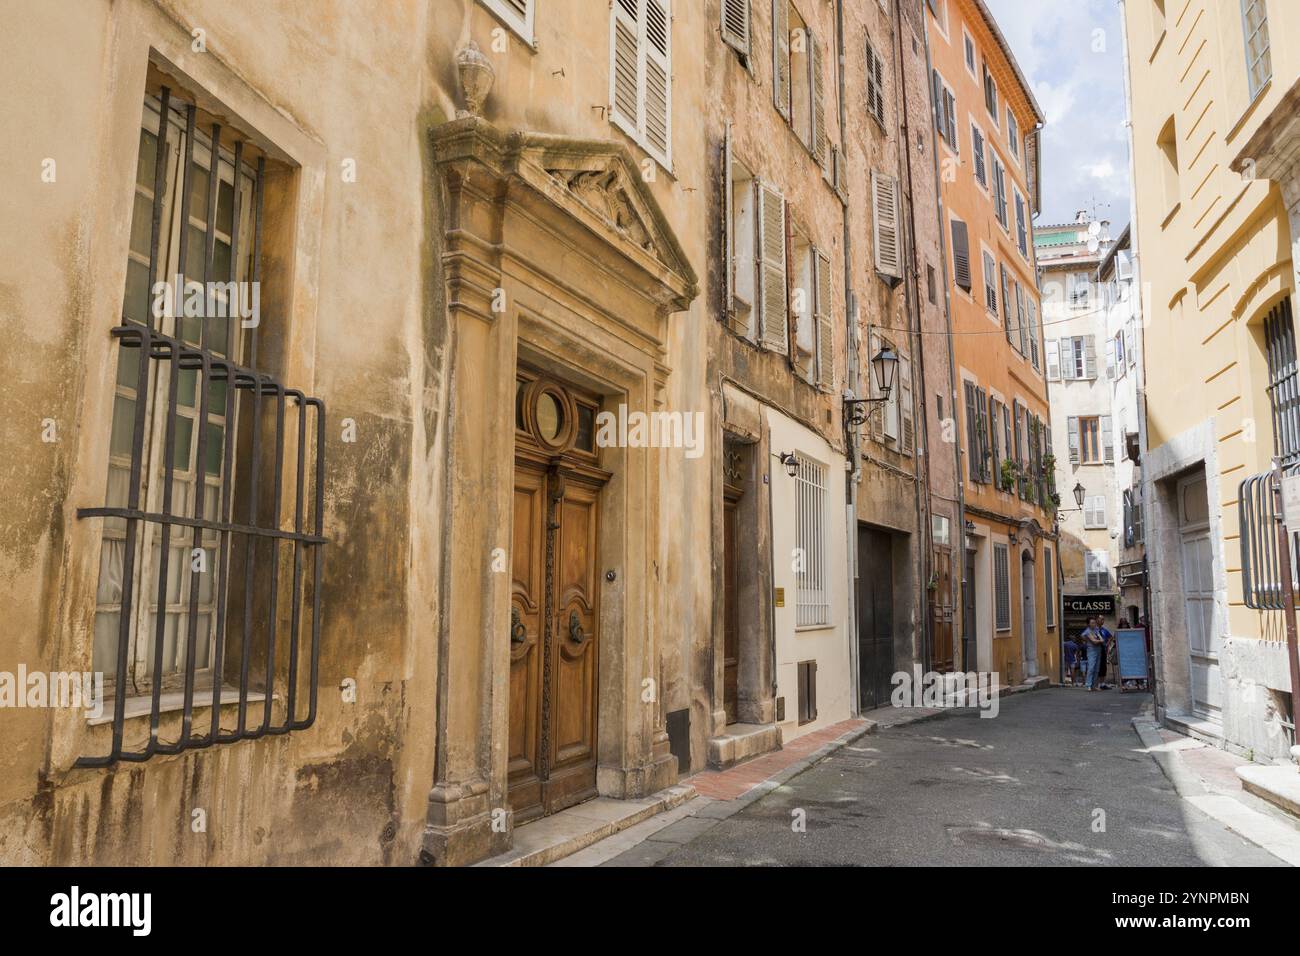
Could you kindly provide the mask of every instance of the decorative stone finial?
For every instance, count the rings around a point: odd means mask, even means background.
[[[495,70],[491,62],[480,50],[475,41],[471,40],[458,52],[456,60],[466,108],[457,112],[457,118],[463,118],[473,115],[480,115],[483,104],[494,83],[495,77]]]

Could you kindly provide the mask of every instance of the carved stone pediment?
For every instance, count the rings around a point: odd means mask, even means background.
[[[698,293],[698,279],[672,229],[627,148],[616,141],[578,138],[519,130],[503,131],[478,116],[445,123],[432,131],[435,162],[448,169],[461,181],[476,181],[484,194],[504,186],[512,196],[522,187],[550,209],[546,216],[561,216],[599,239],[605,251],[638,275],[637,285],[669,312],[686,310]]]

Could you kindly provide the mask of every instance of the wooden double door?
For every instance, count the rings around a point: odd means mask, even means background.
[[[599,653],[600,649],[597,558],[599,494],[606,477],[594,469],[558,456],[543,462],[534,457],[515,459],[510,657],[508,796],[517,823],[554,812],[596,795]]]

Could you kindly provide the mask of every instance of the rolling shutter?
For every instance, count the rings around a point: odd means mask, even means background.
[[[788,0],[773,0],[773,93],[774,103],[779,113],[788,121],[790,120],[790,45],[788,11]]]
[[[901,278],[901,250],[899,242],[897,180],[892,177],[872,171],[873,219],[875,264],[877,271],[884,275]]]
[[[761,257],[759,270],[761,310],[761,339],[762,347],[788,355],[788,308],[786,274],[785,207],[783,196],[761,181],[758,186],[757,212]]]
[[[833,313],[832,296],[832,275],[830,258],[817,249],[814,260],[816,273],[815,279],[816,301],[815,306],[817,345],[818,387],[825,391],[831,391],[834,383],[834,325],[831,318]]]

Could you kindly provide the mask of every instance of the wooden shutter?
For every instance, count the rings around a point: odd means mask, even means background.
[[[741,53],[747,55],[750,51],[750,0],[722,0],[722,34],[724,41]]]
[[[979,418],[977,409],[976,386],[967,380],[964,384],[966,420],[968,468],[969,477],[972,482],[982,482],[981,448],[978,434]]]
[[[819,250],[814,250],[815,285],[816,295],[815,310],[816,320],[818,385],[822,390],[829,391],[834,387],[834,325],[831,318],[833,313],[832,296],[832,274],[830,257]]]
[[[988,438],[989,457],[993,471],[993,487],[1002,489],[1002,451],[997,442],[997,429],[1002,427],[1002,403],[991,397],[988,402],[988,417],[989,421]]]
[[[1006,337],[1008,343],[1012,343],[1012,323],[1013,317],[1008,274],[1004,265],[999,265],[999,273],[1003,312],[1003,318]]]
[[[639,106],[641,101],[640,56],[640,28],[638,14],[638,0],[614,0],[611,19],[610,112],[612,121],[631,137],[638,138]]]
[[[1104,445],[1103,454],[1103,459],[1105,463],[1112,463],[1114,460],[1114,445],[1112,429],[1112,420],[1111,416],[1102,416],[1101,421],[1101,439]]]
[[[965,222],[954,218],[950,220],[951,226],[955,280],[957,285],[968,292],[972,289],[972,284],[969,253],[969,243],[967,226]]]
[[[1069,459],[1072,464],[1077,464],[1080,458],[1079,433],[1079,422],[1078,418],[1074,416],[1070,416],[1067,421],[1068,435]]]
[[[1095,344],[1094,337],[1090,335],[1083,338],[1085,365],[1084,379],[1096,379],[1096,367]]]
[[[735,226],[735,211],[733,206],[732,153],[732,127],[729,119],[725,126],[724,138],[721,155],[722,170],[720,180],[722,194],[721,201],[723,212],[722,233],[722,245],[724,284],[721,317],[729,325],[733,312],[735,296],[735,276],[736,270],[734,232]]]
[[[915,430],[913,408],[913,394],[910,361],[904,357],[900,357],[898,371],[900,395],[899,407],[901,421],[900,426],[901,450],[903,454],[913,454],[915,447]]]
[[[868,36],[865,43],[866,57],[867,103],[869,112],[883,125],[885,121],[883,89],[883,61],[876,53]]]
[[[643,44],[644,68],[644,144],[649,152],[665,164],[670,166],[671,148],[671,12],[668,0],[642,0],[645,12],[645,40]]]
[[[773,0],[773,93],[774,103],[780,114],[788,121],[790,120],[790,48],[788,0]]]
[[[870,430],[871,437],[878,442],[884,441],[885,402],[876,402],[869,406],[870,410],[869,414]],[[874,398],[883,398],[875,376],[869,370],[868,375],[870,396]],[[869,351],[872,356],[878,354],[881,348],[880,336],[876,333],[872,333],[869,337],[870,346]]]
[[[1026,292],[1019,282],[1015,280],[1017,317],[1019,337],[1019,352],[1023,355],[1027,354],[1026,308],[1025,306]]]
[[[892,177],[872,171],[872,186],[874,217],[874,242],[875,264],[877,271],[884,275],[901,278],[901,248],[899,238],[897,180]]]
[[[1045,345],[1046,351],[1046,355],[1047,377],[1049,381],[1055,381],[1061,379],[1061,366],[1059,350],[1059,344],[1057,340],[1053,339],[1047,341]]]
[[[811,114],[812,126],[810,147],[818,164],[825,169],[829,151],[829,142],[826,130],[826,106],[823,47],[815,35],[809,32],[808,37],[809,51],[808,60],[810,75],[809,80],[812,93],[812,107]]]
[[[1039,368],[1039,342],[1041,331],[1037,308],[1028,290],[1025,294],[1027,315],[1029,322],[1029,339],[1031,363],[1035,369]]]
[[[972,136],[972,149],[975,167],[975,176],[981,184],[987,185],[987,170],[984,149],[984,142],[982,134],[973,124],[971,128]]]
[[[788,355],[788,313],[784,200],[782,196],[763,182],[759,182],[757,209],[761,260],[759,269],[761,340],[763,347]]]
[[[1107,379],[1113,380],[1116,376],[1116,361],[1115,340],[1111,339],[1107,339],[1105,347],[1105,351],[1106,373]]]
[[[978,388],[976,393],[978,406],[977,429],[979,464],[979,470],[982,481],[988,482],[991,477],[990,449],[989,444],[989,426],[990,418],[988,410],[988,392],[982,388]]]

